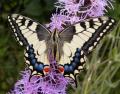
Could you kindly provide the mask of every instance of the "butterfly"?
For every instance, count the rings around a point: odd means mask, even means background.
[[[96,18],[93,18],[87,19],[84,21],[75,23],[75,24],[68,26],[64,29],[62,31],[58,31],[56,28],[54,31],[51,31],[43,25],[38,22],[31,19],[27,17],[17,14],[13,14],[7,17],[9,21],[15,36],[17,40],[20,44],[21,45],[25,47],[25,54],[26,64],[28,64],[29,68],[30,69],[32,73],[31,75],[39,75],[44,76],[49,72],[50,64],[50,63],[48,59],[48,53],[50,49],[51,51],[51,52],[57,62],[58,63],[60,72],[66,77],[66,76],[75,79],[75,77],[80,71],[83,67],[86,61],[86,55],[90,53],[96,46],[106,33],[107,33],[112,29],[116,22],[113,18],[108,17],[104,16]]]

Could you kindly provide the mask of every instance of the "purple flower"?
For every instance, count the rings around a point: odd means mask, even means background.
[[[52,14],[50,25],[50,29],[52,30],[56,29],[60,31],[65,28],[62,26],[66,23],[73,24],[79,21],[82,21],[86,19],[86,18],[93,17],[103,16],[105,14],[105,10],[107,13],[106,7],[110,8],[113,7],[111,3],[111,0],[58,0],[57,4],[56,2],[55,4],[56,10],[56,14],[55,12],[53,16]],[[58,13],[58,9],[60,9],[59,15]]]
[[[44,77],[32,76],[34,77],[30,78],[31,74],[30,70],[27,70],[23,72],[22,72],[21,76],[22,74],[22,79],[18,81],[15,85],[14,89],[10,92],[8,93],[11,94],[66,94],[66,88],[69,82],[70,81],[66,78],[64,78],[64,76],[60,73],[56,67],[57,67],[57,64],[55,60],[51,59],[50,60],[50,67],[51,69],[49,74]]]
[[[52,16],[50,20],[51,20],[51,23],[49,25],[50,30],[53,31],[56,27],[56,29],[61,30],[63,29],[62,25],[65,25],[65,22],[67,18],[67,16],[60,14],[52,14]]]
[[[109,8],[111,7],[109,6],[110,4],[112,8],[112,5],[110,1],[111,0],[107,1],[109,0],[90,0],[91,2],[91,6],[89,11],[88,14],[90,17],[94,17],[103,16],[105,14],[105,10],[107,13],[106,7],[110,7]]]

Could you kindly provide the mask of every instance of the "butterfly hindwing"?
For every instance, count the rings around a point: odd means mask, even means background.
[[[8,15],[8,19],[13,30],[15,36],[19,43],[26,48],[25,53],[26,62],[29,66],[29,67],[32,71],[34,75],[37,71],[38,72],[42,75],[44,75],[44,74],[43,70],[45,66],[49,66],[49,63],[47,57],[47,53],[45,53],[46,49],[47,49],[46,45],[46,41],[50,38],[50,34],[51,34],[49,30],[47,30],[44,26],[33,20],[27,17],[17,14],[13,14],[9,16]]]
[[[113,27],[115,24],[115,20],[111,18],[103,16],[103,17],[88,19],[86,21],[82,22],[75,23],[75,24],[70,26],[64,30],[60,32],[60,39],[64,41],[63,46],[63,55],[61,57],[60,63],[63,67],[64,65],[65,72],[64,70],[64,75],[71,76],[69,75],[73,75],[75,76],[79,71],[82,66],[86,60],[86,58],[85,56],[91,52],[96,46],[105,34],[109,32]],[[64,59],[65,57],[65,61]]]

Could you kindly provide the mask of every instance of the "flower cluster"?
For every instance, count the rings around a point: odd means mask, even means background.
[[[15,85],[14,89],[10,92],[8,93],[11,94],[66,94],[66,86],[68,85],[69,81],[66,77],[65,79],[64,76],[58,72],[58,71],[55,67],[56,64],[58,64],[54,61],[51,61],[51,70],[49,74],[44,77],[32,76],[32,78],[30,78],[31,74],[32,73],[28,70],[27,70],[23,72],[22,72],[21,76],[22,74],[22,79],[18,81]]]
[[[56,4],[55,2],[56,11],[57,12],[53,14],[51,18],[51,23],[49,25],[51,31],[53,31],[55,29],[59,30],[60,32],[63,28],[64,30],[64,25],[71,24],[73,24],[79,21],[82,21],[86,19],[86,18],[93,17],[103,16],[106,11],[107,13],[107,8],[111,8],[113,7],[111,3],[113,1],[107,0],[59,0]]]

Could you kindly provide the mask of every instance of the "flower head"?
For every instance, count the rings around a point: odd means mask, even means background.
[[[64,77],[61,73],[60,74],[56,67],[57,65],[56,61],[52,59],[50,59],[50,64],[51,62],[50,67],[51,65],[50,69],[51,68],[49,75],[48,73],[45,77],[32,76],[30,79],[31,74],[30,70],[25,70],[27,71],[22,72],[22,79],[20,80],[16,83],[14,89],[8,94],[40,94],[38,93],[43,94],[66,94],[66,88],[69,82],[69,80],[65,78]]]
[[[111,0],[58,0],[57,4],[56,2],[55,4],[56,10],[57,8],[56,12],[53,16],[52,14],[50,25],[50,29],[58,29],[60,31],[65,28],[61,25],[64,23],[67,23],[72,24],[76,23],[76,22],[85,20],[87,18],[92,17],[96,17],[103,16],[105,14],[105,10],[107,13],[107,11],[106,7],[110,8],[112,7]],[[58,11],[57,11],[59,8],[60,10],[60,11],[58,15]]]
[[[89,9],[88,16],[93,17],[103,16],[105,13],[106,10],[107,12],[106,7],[107,7],[111,8],[109,7],[109,3],[111,6],[111,2],[107,0],[90,0],[91,4],[90,11]]]
[[[67,18],[65,15],[59,14],[52,14],[52,16],[50,20],[51,20],[51,23],[48,25],[51,31],[54,31],[54,29],[58,29],[60,32],[63,28],[62,24],[63,25],[64,25]]]

